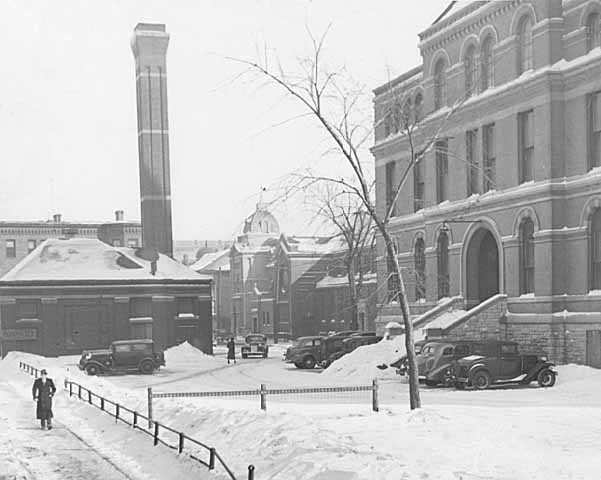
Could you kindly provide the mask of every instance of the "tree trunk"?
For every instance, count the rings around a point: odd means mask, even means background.
[[[421,408],[421,402],[419,388],[419,384],[418,369],[414,346],[413,326],[411,321],[409,309],[407,301],[405,288],[393,242],[384,225],[378,225],[386,245],[387,256],[394,270],[398,278],[398,290],[396,296],[400,306],[404,325],[406,351],[409,367],[409,384],[410,408],[413,409]]]
[[[358,330],[358,308],[357,289],[354,268],[351,266],[348,267],[347,272],[349,283],[349,297],[351,305],[351,320],[349,326],[349,330]]]

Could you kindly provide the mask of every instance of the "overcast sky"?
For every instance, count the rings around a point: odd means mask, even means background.
[[[255,59],[257,45],[270,45],[286,61],[308,53],[306,26],[319,33],[331,23],[326,52],[327,60],[345,64],[356,79],[371,89],[420,63],[417,34],[428,26],[448,4],[448,0],[367,0],[179,1],[80,1],[39,1],[3,0],[0,21],[0,42],[3,54],[0,64],[0,152],[2,159],[0,194],[0,220],[46,219],[59,211],[65,220],[110,219],[115,209],[124,209],[127,219],[140,219],[134,69],[129,39],[137,22],[165,23],[171,38],[168,53],[168,82],[174,235],[176,239],[231,239],[255,205],[261,186],[269,186],[290,171],[321,156],[325,149],[318,132],[304,121],[270,128],[295,113],[279,103],[280,97],[270,90],[256,89],[243,82],[229,83],[241,69],[224,56]],[[306,227],[306,214],[283,205],[278,208],[282,230],[300,235]]]

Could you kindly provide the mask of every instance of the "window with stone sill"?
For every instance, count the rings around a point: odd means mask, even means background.
[[[519,247],[520,269],[520,295],[534,292],[534,224],[530,218],[526,218],[522,222],[520,226],[519,238],[520,242]]]
[[[467,50],[463,61],[464,63],[465,89],[465,98],[469,98],[473,95],[475,87],[476,72],[475,51],[475,45],[470,45]]]
[[[587,95],[586,99],[587,113],[588,158],[588,170],[601,166],[601,91]]]
[[[445,62],[443,59],[439,59],[435,65],[434,74],[434,109],[437,110],[441,109],[446,103],[446,81]]]
[[[415,300],[425,299],[426,295],[425,274],[426,263],[425,254],[425,243],[422,238],[418,238],[415,243],[414,250],[415,287]]]
[[[589,290],[601,290],[601,209],[598,208],[593,211],[590,218],[589,237],[589,259],[590,263],[589,272]]]
[[[521,112],[518,116],[518,137],[519,153],[519,179],[520,183],[524,183],[533,179],[534,151],[534,114],[532,109],[525,112]]]
[[[597,12],[589,14],[586,24],[586,49],[587,53],[594,48],[601,46],[601,15]]]
[[[493,85],[493,60],[492,49],[493,39],[492,35],[488,35],[485,39],[482,44],[480,55],[480,69],[481,91],[485,91]]]
[[[518,43],[518,55],[517,72],[518,76],[522,75],[525,72],[533,68],[533,53],[532,30],[532,23],[529,16],[523,16],[518,25],[517,39]]]

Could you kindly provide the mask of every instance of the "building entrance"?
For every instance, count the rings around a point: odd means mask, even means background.
[[[466,299],[467,303],[470,308],[499,293],[499,255],[497,243],[491,232],[487,229],[481,228],[470,239],[466,257],[466,279],[467,283],[466,294]]]

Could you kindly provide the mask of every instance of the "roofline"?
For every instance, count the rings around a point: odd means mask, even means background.
[[[419,65],[415,67],[379,86],[372,90],[375,95],[380,95],[391,89],[395,87],[419,73],[423,72],[423,65]]]

